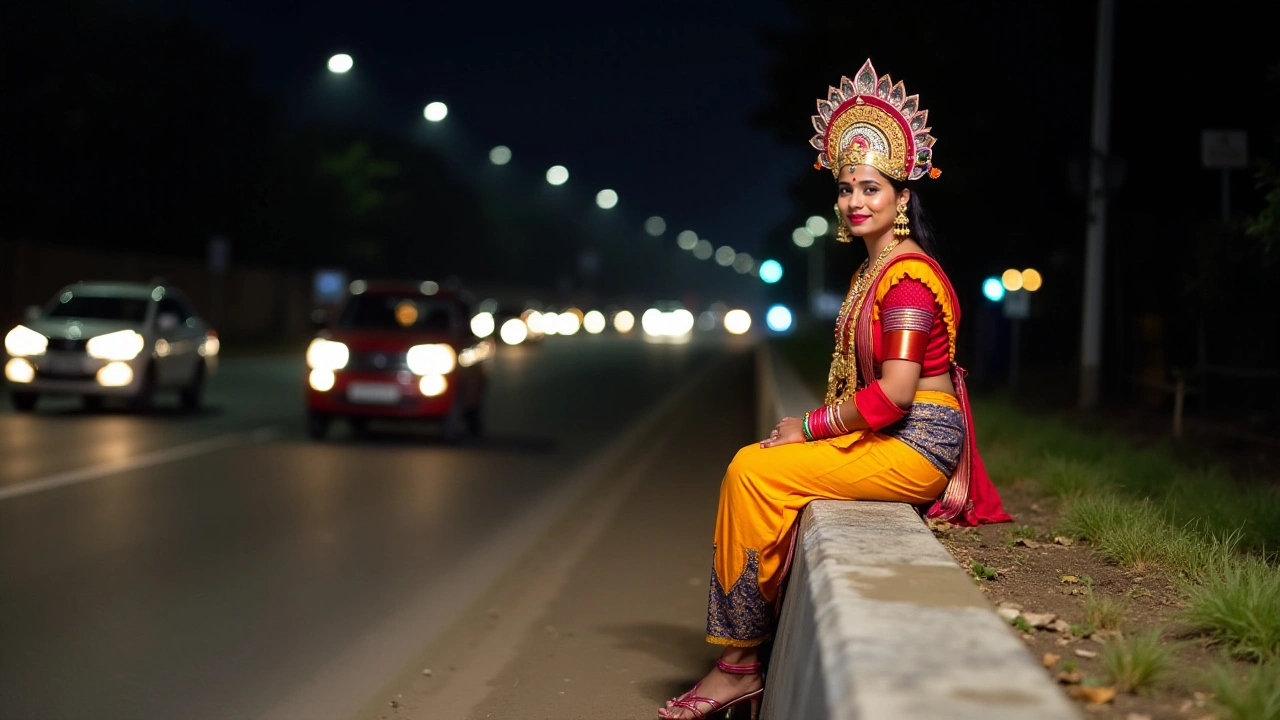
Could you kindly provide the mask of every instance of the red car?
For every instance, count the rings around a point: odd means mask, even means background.
[[[434,283],[381,283],[356,281],[337,315],[312,341],[305,355],[309,371],[307,382],[308,434],[315,439],[325,438],[335,417],[344,419],[358,432],[364,432],[373,419],[437,420],[445,439],[459,439],[463,434],[480,435],[483,429],[483,404],[489,367],[495,348],[492,340],[475,337],[470,328],[470,305],[456,294],[441,289]]]

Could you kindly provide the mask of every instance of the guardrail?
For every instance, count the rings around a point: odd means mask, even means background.
[[[897,720],[943,717],[953,720],[1075,720],[1083,716],[1046,673],[909,504],[821,500],[810,503],[800,518],[799,539],[778,627],[761,711],[761,720]],[[758,436],[763,438],[781,415],[799,416],[819,403],[792,368],[765,344],[757,349]]]

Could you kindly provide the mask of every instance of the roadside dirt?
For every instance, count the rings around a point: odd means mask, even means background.
[[[1202,675],[1205,670],[1220,659],[1219,651],[1178,623],[1177,614],[1182,605],[1171,582],[1155,568],[1121,568],[1097,557],[1087,545],[1053,535],[1057,517],[1055,507],[1028,487],[1018,483],[1000,489],[1006,508],[1015,522],[967,529],[948,525],[934,526],[934,534],[966,570],[973,560],[995,570],[995,577],[975,581],[996,607],[1019,611],[1025,619],[1046,625],[1020,634],[1032,655],[1045,661],[1046,673],[1057,680],[1090,717],[1123,720],[1208,720],[1215,716]],[[1111,683],[1102,660],[1103,649],[1114,634],[1104,630],[1079,638],[1086,621],[1087,587],[1099,599],[1119,604],[1123,608],[1120,632],[1131,633],[1162,629],[1162,643],[1173,648],[1174,664],[1163,680],[1143,693],[1108,693]]]

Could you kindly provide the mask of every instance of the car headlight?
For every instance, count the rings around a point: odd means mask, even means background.
[[[22,325],[17,325],[5,336],[5,348],[10,356],[19,357],[43,355],[47,351],[48,338],[44,335]]]
[[[343,343],[322,338],[316,338],[310,344],[306,353],[306,360],[309,367],[320,370],[335,371],[347,366],[349,359],[349,348]]]
[[[444,344],[425,344],[411,347],[407,353],[406,362],[411,372],[417,375],[424,375],[433,374],[446,375],[455,368],[457,360],[456,353],[450,345]]]
[[[145,341],[142,335],[132,330],[122,330],[89,339],[86,344],[86,350],[89,356],[96,359],[112,361],[128,361],[137,357],[143,350],[145,346]]]

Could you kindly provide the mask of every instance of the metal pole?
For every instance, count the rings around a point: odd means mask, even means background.
[[[1080,407],[1088,410],[1098,404],[1100,393],[1100,373],[1103,320],[1106,201],[1106,166],[1109,154],[1109,133],[1113,23],[1113,0],[1099,0],[1098,9],[1089,187],[1081,350]]]

